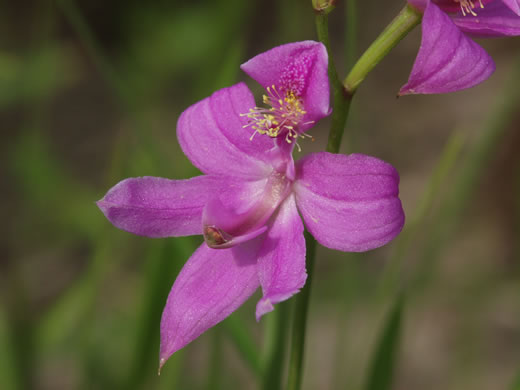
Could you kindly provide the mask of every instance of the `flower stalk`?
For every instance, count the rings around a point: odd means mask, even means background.
[[[328,30],[328,15],[320,12],[316,17],[316,27],[318,38],[325,46],[327,50],[329,58],[328,72],[329,78],[333,91],[333,100],[334,108],[331,119],[331,125],[326,151],[333,153],[338,153],[340,147],[343,134],[349,111],[351,100],[353,95],[346,90],[340,80],[333,62],[333,57],[331,51]]]
[[[411,31],[421,22],[422,14],[418,10],[407,4],[364,53],[354,66],[343,82],[344,87],[350,94],[354,94],[358,87],[372,69]]]
[[[266,337],[266,350],[265,373],[261,388],[267,390],[278,390],[282,388],[282,381],[286,352],[288,327],[287,324],[291,310],[290,302],[281,302],[271,315],[266,318],[267,322]]]
[[[306,230],[305,234],[307,255],[306,260],[307,274],[308,274],[305,286],[298,295],[295,300],[293,313],[290,357],[288,375],[288,390],[299,390],[301,387],[304,350],[305,341],[306,323],[307,314],[313,276],[313,272],[316,249],[316,241]]]
[[[332,11],[335,7],[336,0],[312,0],[312,4],[315,11],[319,14],[326,15]]]

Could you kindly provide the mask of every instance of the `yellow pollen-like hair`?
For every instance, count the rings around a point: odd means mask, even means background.
[[[470,14],[473,16],[477,16],[473,9],[476,7],[473,1],[471,0],[453,0],[456,2],[460,3],[460,7],[464,17],[466,14]],[[483,6],[482,0],[478,0],[479,2],[480,8],[484,8],[484,4]]]
[[[250,109],[248,113],[241,114],[241,116],[246,116],[250,122],[242,127],[251,127],[254,131],[251,141],[256,133],[275,138],[282,134],[285,134],[285,140],[289,143],[300,136],[297,131],[298,125],[302,124],[302,120],[306,113],[301,98],[291,91],[281,94],[279,92],[274,85],[267,88],[267,95],[263,95],[262,101],[269,108],[257,107]]]

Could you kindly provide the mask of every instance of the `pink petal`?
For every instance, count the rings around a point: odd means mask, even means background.
[[[518,11],[518,0],[513,0],[510,8],[507,8],[501,0],[497,0],[492,3],[486,5],[484,9],[478,9],[476,17],[471,17],[459,15],[453,17],[454,23],[464,32],[471,36],[480,37],[485,37],[516,36],[520,35],[520,17]],[[513,10],[516,3],[516,12],[511,11]]]
[[[162,316],[161,324],[160,365],[164,363],[173,353],[182,348],[210,328],[226,318],[247,300],[259,286],[256,263],[257,243],[248,243],[229,249],[210,249],[204,243],[199,247],[186,263],[176,280],[168,297]]]
[[[267,161],[265,155],[268,150],[272,149],[274,145],[272,140],[267,137],[261,137],[250,139],[254,131],[249,127],[242,127],[248,123],[248,119],[243,114],[247,114],[250,108],[255,106],[254,98],[247,86],[243,83],[239,83],[234,86],[216,91],[210,98],[210,107],[218,127],[224,136],[236,147],[246,155],[252,156],[260,160]]]
[[[258,55],[241,65],[241,69],[258,82],[265,88],[274,86],[281,91],[291,91],[303,99],[304,108],[307,113],[303,118],[303,122],[316,121],[330,114],[329,93],[329,85],[327,69],[328,65],[328,57],[326,49],[322,43],[313,41],[304,41],[282,45]],[[299,130],[304,131],[314,124],[301,125]]]
[[[321,244],[327,247],[344,251],[359,252],[377,248],[389,242],[398,235],[404,223],[404,215],[398,195],[399,176],[396,170],[389,164],[376,158],[359,154],[354,154],[347,156],[322,152],[307,156],[297,163],[297,180],[294,185],[297,206],[304,219],[306,227]]]
[[[474,86],[485,80],[493,73],[495,66],[491,57],[477,44],[463,34],[445,13],[440,10],[436,5],[430,2],[425,11],[422,23],[422,42],[408,82],[400,90],[399,95],[420,93],[425,94],[454,92]]]
[[[274,309],[273,305],[285,300],[298,292],[304,286],[307,275],[305,269],[305,240],[303,234],[303,225],[295,204],[294,195],[290,195],[282,204],[275,218],[271,223],[267,234],[258,256],[258,270],[260,282],[263,290],[263,298],[257,303],[256,314],[257,321],[266,313]]]
[[[199,176],[186,180],[170,180],[162,178],[152,177],[131,178],[123,180],[110,189],[103,199],[97,202],[98,206],[112,224],[121,229],[136,234],[151,237],[163,237],[202,234],[202,211],[209,198],[221,187],[221,179],[211,176]]]
[[[273,141],[265,137],[257,137],[253,140],[249,140],[253,132],[248,128],[243,128],[248,122],[246,117],[239,115],[247,112],[251,108],[255,106],[254,99],[250,91],[243,82],[215,92],[212,96],[192,105],[181,114],[177,126],[177,133],[180,144],[184,152],[195,166],[205,173],[229,176],[260,177],[270,170],[269,165],[262,160],[267,151],[273,147]]]
[[[520,15],[520,0],[502,0],[503,3],[512,11],[517,15]]]

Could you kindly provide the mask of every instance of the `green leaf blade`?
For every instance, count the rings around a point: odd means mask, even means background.
[[[379,338],[379,340],[373,355],[364,390],[389,390],[392,385],[398,354],[402,329],[402,322],[404,307],[404,295],[400,294],[397,298],[392,309],[387,318]]]

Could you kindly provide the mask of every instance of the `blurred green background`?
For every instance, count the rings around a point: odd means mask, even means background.
[[[120,1],[3,1],[0,6],[0,111],[2,134],[2,233],[0,267],[0,389],[247,389],[256,387],[270,349],[272,314],[258,324],[253,320],[257,294],[231,317],[173,356],[157,377],[160,314],[169,290],[184,262],[201,241],[200,237],[154,240],[131,235],[112,227],[93,203],[122,178],[147,175],[181,179],[198,174],[179,148],[174,131],[177,118],[185,108],[219,88],[244,80],[260,97],[261,90],[238,69],[240,64],[256,54],[283,43],[316,38],[311,0]],[[449,95],[394,97],[406,81],[421,39],[418,27],[370,74],[356,96],[342,150],[370,154],[391,162],[401,173],[401,196],[407,217],[406,230],[389,246],[364,254],[346,254],[319,247],[309,317],[304,383],[304,389],[520,389],[520,46],[519,39],[481,41],[497,61],[497,74],[478,87]],[[342,0],[330,16],[332,45],[339,74],[344,77],[352,63],[403,6],[405,1],[349,1],[349,11]],[[299,156],[325,148],[328,119],[310,131],[317,141],[302,141]],[[389,313],[398,300],[398,325]]]

